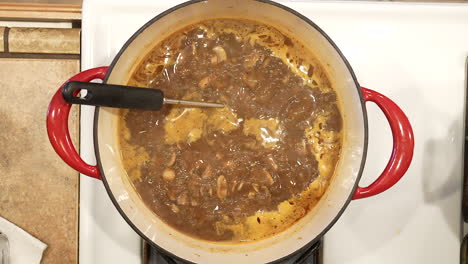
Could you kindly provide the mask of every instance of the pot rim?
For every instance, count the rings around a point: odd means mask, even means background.
[[[367,154],[368,140],[368,121],[367,112],[360,85],[352,68],[349,62],[339,48],[333,41],[320,27],[305,16],[293,9],[276,2],[269,0],[252,0],[259,2],[275,6],[284,10],[294,15],[305,22],[319,32],[325,38],[338,54],[351,75],[359,96],[363,115],[364,131],[364,136],[362,157],[358,173],[352,191],[343,206],[329,224],[315,237],[302,247],[287,255],[270,262],[270,264],[279,263],[288,259],[294,256],[298,253],[310,247],[325,235],[339,219],[351,201],[360,181],[365,164]],[[95,107],[93,137],[96,160],[106,191],[117,210],[120,214],[133,230],[151,246],[169,256],[186,263],[195,263],[178,256],[176,254],[166,250],[155,243],[136,227],[130,220],[120,206],[110,188],[103,169],[100,155],[98,137],[98,124],[100,107]],[[117,62],[126,49],[143,31],[163,17],[179,9],[196,3],[210,1],[208,0],[190,0],[172,7],[157,15],[142,26],[129,38],[115,56],[109,67],[103,82],[107,83],[108,78]]]

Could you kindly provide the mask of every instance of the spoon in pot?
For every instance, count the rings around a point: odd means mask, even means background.
[[[119,85],[94,83],[85,82],[71,81],[64,85],[62,91],[62,95],[65,100],[66,101],[73,104],[78,104],[100,106],[119,108],[125,108],[151,110],[160,110],[164,104],[180,105],[194,107],[224,107],[223,104],[216,103],[178,100],[165,98],[164,94],[161,90]],[[83,90],[87,91],[86,96],[80,96],[78,92]]]

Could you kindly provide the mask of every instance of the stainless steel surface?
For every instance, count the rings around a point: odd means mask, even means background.
[[[182,100],[177,100],[164,98],[164,104],[182,105],[189,106],[209,107],[221,108],[225,106],[222,104],[217,103],[201,102],[190,101]]]
[[[9,247],[9,242],[7,236],[0,232],[0,264],[9,264],[10,260]]]

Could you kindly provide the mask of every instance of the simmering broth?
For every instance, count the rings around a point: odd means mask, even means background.
[[[122,110],[119,127],[122,160],[132,183],[146,205],[167,224],[188,235],[204,240],[241,242],[261,239],[285,230],[310,211],[326,190],[339,157],[342,140],[342,121],[336,94],[328,77],[322,66],[304,46],[273,27],[255,21],[235,19],[214,19],[191,25],[175,33],[154,47],[140,63],[127,85],[161,89],[168,98],[219,102],[225,104],[226,108],[189,108],[177,106],[164,106],[161,111]]]

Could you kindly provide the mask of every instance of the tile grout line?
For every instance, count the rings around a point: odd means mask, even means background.
[[[10,52],[9,51],[9,47],[8,42],[9,32],[10,28],[9,27],[5,27],[3,34],[4,50],[3,52],[6,53]]]
[[[8,58],[29,59],[60,59],[79,60],[81,55],[77,54],[62,54],[42,53],[16,53],[4,52],[0,52],[0,58]]]

